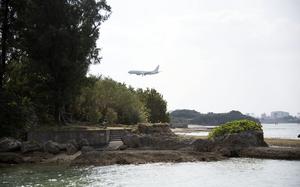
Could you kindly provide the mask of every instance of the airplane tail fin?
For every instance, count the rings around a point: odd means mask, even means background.
[[[159,64],[155,69],[155,70],[153,71],[158,72],[159,68]]]

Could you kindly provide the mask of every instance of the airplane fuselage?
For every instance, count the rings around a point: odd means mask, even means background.
[[[146,71],[132,70],[127,73],[132,74],[145,76],[146,75],[151,75],[159,73],[158,68],[159,70],[159,66],[158,66],[152,71]]]

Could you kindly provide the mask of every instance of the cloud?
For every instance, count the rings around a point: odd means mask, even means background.
[[[103,24],[98,45],[102,47],[103,60],[101,65],[91,67],[90,72],[94,74],[103,74],[136,87],[153,87],[163,94],[168,102],[169,109],[184,108],[196,109],[205,112],[209,111],[220,112],[236,109],[245,112],[253,112],[260,113],[275,110],[285,110],[295,113],[300,111],[300,52],[300,26],[299,1],[261,0],[237,1],[239,0],[218,1],[200,0],[178,1],[141,1],[135,0],[123,1],[112,0],[107,3],[110,3],[114,11],[110,19]],[[126,73],[130,69],[152,69],[159,63],[163,72],[155,76],[143,77],[130,76]]]

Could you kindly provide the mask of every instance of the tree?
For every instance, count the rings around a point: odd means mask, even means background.
[[[18,62],[22,53],[19,46],[20,32],[23,28],[23,26],[19,19],[19,15],[18,14],[19,10],[23,9],[25,5],[26,0],[1,0],[0,15],[0,20],[1,36],[0,34],[1,42],[1,50],[0,79],[0,91],[4,91],[7,80],[9,80],[9,75],[7,74],[9,70],[7,66],[13,61]]]
[[[144,104],[149,114],[148,118],[148,122],[149,121],[153,123],[162,122],[169,122],[169,115],[167,112],[167,103],[163,98],[163,96],[154,89],[149,89],[148,87],[145,91],[141,89],[139,89],[138,88],[137,93],[140,99]]]
[[[99,50],[96,46],[96,41],[99,36],[99,25],[109,17],[111,10],[110,6],[107,5],[105,0],[98,1],[94,0],[36,0],[26,1],[26,5],[24,9],[20,10],[19,15],[24,26],[24,28],[21,33],[21,43],[22,49],[30,62],[30,74],[34,76],[35,82],[39,82],[44,87],[36,91],[45,93],[39,98],[48,105],[50,113],[53,115],[56,122],[62,123],[62,114],[65,112],[72,101],[79,92],[90,64],[100,62]]]
[[[144,107],[143,103],[139,99],[135,92],[134,92],[124,84],[120,83],[108,78],[102,78],[100,77],[95,80],[95,76],[87,78],[89,83],[81,89],[81,94],[77,98],[72,108],[75,115],[77,119],[92,122],[102,122],[106,121],[111,124],[113,123],[128,124],[135,124],[139,122],[146,122],[147,114]]]
[[[7,50],[7,44],[8,36],[7,38],[8,30],[8,15],[9,11],[8,8],[9,4],[9,0],[1,0],[1,11],[3,14],[3,16],[1,12],[1,15],[1,52],[1,56],[0,75],[0,92],[2,92],[3,88],[4,75],[6,62]]]

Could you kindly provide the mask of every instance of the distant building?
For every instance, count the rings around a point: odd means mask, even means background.
[[[261,118],[264,119],[268,118],[267,117],[266,113],[262,113],[264,114],[261,114]]]
[[[272,112],[271,113],[271,118],[275,119],[282,118],[289,116],[289,113],[288,112],[280,111],[274,111]]]

